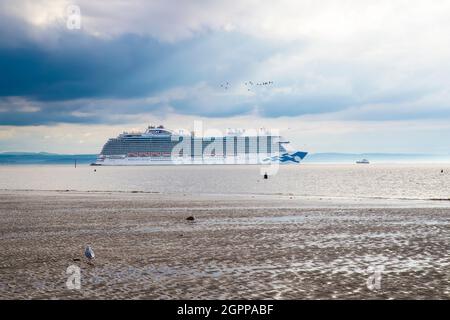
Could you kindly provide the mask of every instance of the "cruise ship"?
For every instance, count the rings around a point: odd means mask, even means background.
[[[299,163],[308,153],[291,148],[290,142],[285,140],[279,135],[273,135],[266,130],[261,129],[257,131],[231,130],[222,136],[196,136],[194,132],[186,134],[181,131],[177,133],[162,126],[150,126],[143,132],[124,132],[115,138],[111,138],[106,142],[96,160],[92,165],[150,165],[179,164],[269,164],[273,162],[286,164],[291,163]]]

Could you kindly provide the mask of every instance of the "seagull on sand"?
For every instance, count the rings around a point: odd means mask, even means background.
[[[89,262],[95,258],[95,255],[93,249],[88,245],[85,250],[85,256],[88,258]]]

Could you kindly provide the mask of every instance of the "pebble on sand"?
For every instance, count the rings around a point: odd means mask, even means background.
[[[193,221],[196,219],[192,216],[190,216],[185,219],[188,221]]]

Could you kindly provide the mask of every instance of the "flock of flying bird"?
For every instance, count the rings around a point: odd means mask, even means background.
[[[266,81],[253,83],[252,81],[249,81],[244,83],[247,88],[247,91],[253,91],[250,89],[254,86],[266,86],[273,85],[273,81]],[[231,85],[228,81],[220,84],[220,87],[224,89],[224,90],[228,90],[231,86]]]

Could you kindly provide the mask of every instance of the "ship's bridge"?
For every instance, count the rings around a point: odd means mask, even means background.
[[[157,127],[151,126],[148,127],[144,134],[147,135],[172,135],[176,134],[172,131],[164,128],[165,127],[161,125]]]

